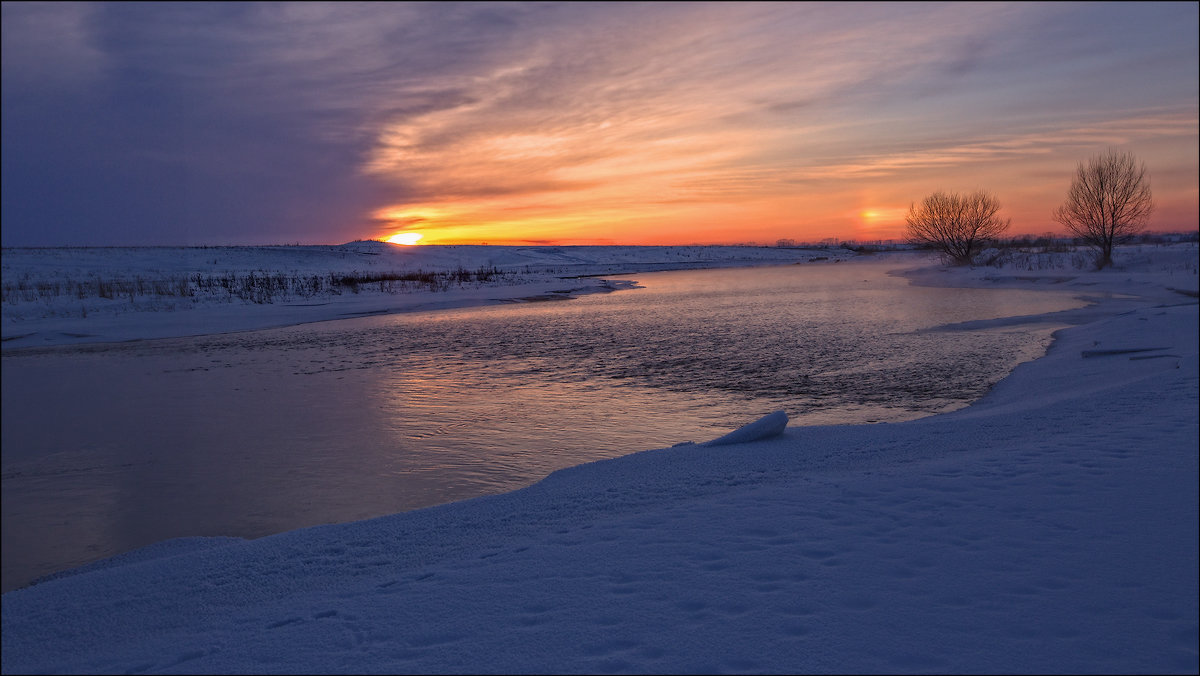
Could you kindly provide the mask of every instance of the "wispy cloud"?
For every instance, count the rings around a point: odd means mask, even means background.
[[[88,25],[97,8],[91,3],[59,2],[36,2],[14,3],[10,2],[0,5],[2,13],[2,61],[4,65],[4,78],[10,86],[19,81],[22,85],[34,80],[42,86],[84,86],[97,78],[106,65],[105,53],[93,43]]]
[[[996,168],[996,183],[1010,182],[1045,158],[1076,154],[1094,145],[1156,146],[1166,136],[1194,145],[1197,105],[1194,22],[1195,6],[1169,5],[828,3],[94,3],[73,5],[4,4],[5,243],[11,215],[35,228],[101,240],[120,229],[136,239],[280,240],[332,241],[420,227],[431,241],[609,238],[742,240],[750,232],[793,237],[862,227],[860,202],[898,200],[921,181]],[[1112,47],[1104,32],[1121,31],[1120,46]],[[73,186],[67,198],[53,184]]]
[[[879,178],[917,170],[950,170],[966,164],[1018,160],[1028,160],[1067,153],[1087,153],[1099,148],[1126,145],[1137,139],[1145,140],[1161,137],[1177,138],[1181,143],[1194,143],[1197,136],[1196,123],[1199,111],[1193,110],[1153,111],[1140,114],[1134,110],[1129,117],[1100,120],[1092,124],[1064,126],[1004,136],[1004,129],[993,138],[972,139],[940,147],[918,147],[899,152],[859,157],[852,162],[811,167],[788,176],[787,180],[797,181],[808,180]]]

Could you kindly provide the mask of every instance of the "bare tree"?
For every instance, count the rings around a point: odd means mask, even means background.
[[[1000,208],[999,200],[987,191],[980,190],[966,195],[938,191],[928,196],[919,204],[910,205],[910,209],[906,218],[909,243],[931,246],[942,253],[949,261],[957,265],[970,264],[975,256],[991,241],[1003,234],[1009,227],[1011,219],[1001,219],[997,214]]]
[[[1104,153],[1093,157],[1087,163],[1081,162],[1069,189],[1066,202],[1054,211],[1052,218],[1098,251],[1096,262],[1098,270],[1112,264],[1113,247],[1128,240],[1144,228],[1153,209],[1151,192],[1145,166],[1137,161],[1131,153],[1122,153],[1111,149]]]

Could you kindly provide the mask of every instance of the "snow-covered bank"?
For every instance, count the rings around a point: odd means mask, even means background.
[[[1090,289],[1138,297],[1131,306],[1100,305],[1113,315],[1062,332],[1046,357],[1021,366],[975,406],[901,424],[788,428],[779,436],[740,445],[682,445],[562,470],[524,490],[366,521],[294,531],[256,540],[194,539],[162,543],[2,596],[4,672],[354,672],[493,673],[698,672],[1195,673],[1197,669],[1198,398],[1197,309],[1195,299],[1148,280],[1154,269],[1098,272]],[[929,273],[952,280],[1005,271],[982,269]],[[980,281],[976,283],[1053,285],[1047,280]]]
[[[569,298],[582,294],[631,288],[632,280],[607,280],[596,277],[638,272],[848,260],[856,256],[850,250],[717,246],[629,247],[400,246],[376,242],[357,242],[336,246],[76,248],[3,250],[3,348],[11,348],[163,338],[270,328],[359,316]]]
[[[1001,264],[996,266],[984,265],[966,268],[931,266],[906,269],[899,273],[913,284],[933,286],[959,286],[979,288],[1043,288],[1075,292],[1092,303],[1088,307],[1057,313],[1029,317],[1021,316],[943,327],[949,329],[971,329],[1034,322],[1057,324],[1079,324],[1153,303],[1172,303],[1196,298],[1200,271],[1200,247],[1195,241],[1164,245],[1137,245],[1118,248],[1114,267],[1098,271],[1089,267],[1085,253],[1073,252],[1011,254],[1001,258]]]

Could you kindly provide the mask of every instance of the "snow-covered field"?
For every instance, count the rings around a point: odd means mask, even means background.
[[[1052,255],[1010,260],[1006,267],[931,268],[909,275],[914,283],[1073,289],[1097,302],[1074,315],[1045,357],[1022,365],[978,403],[954,412],[897,424],[785,428],[782,434],[740,443],[684,444],[561,470],[523,490],[349,524],[303,529],[250,541],[230,538],[174,539],[3,594],[3,672],[340,673],[1196,673],[1198,668],[1198,388],[1197,247],[1193,244],[1121,250],[1115,270],[1076,270]],[[23,319],[35,345],[54,340],[54,328],[32,315]],[[159,335],[150,323],[113,320],[113,335]],[[5,309],[6,347],[19,340]],[[774,431],[778,413],[750,430]]]
[[[596,276],[649,271],[778,264],[853,259],[857,254],[844,248],[816,249],[717,246],[631,247],[603,246],[403,246],[365,240],[336,246],[75,248],[12,248],[3,250],[0,280],[4,348],[171,337],[267,328],[365,315],[562,298],[629,287],[629,280],[608,281]]]

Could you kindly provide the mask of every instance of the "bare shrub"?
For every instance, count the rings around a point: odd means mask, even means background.
[[[928,196],[918,205],[912,204],[906,218],[908,241],[913,244],[930,247],[940,252],[947,260],[956,265],[967,265],[990,242],[999,238],[1010,226],[1010,219],[1002,219],[997,215],[1000,208],[999,200],[990,193],[981,190],[966,195],[939,191]]]
[[[1078,165],[1076,175],[1069,188],[1066,202],[1054,211],[1052,218],[1064,226],[1084,243],[1096,250],[1096,268],[1101,269],[1112,264],[1113,247],[1131,240],[1135,235],[1143,230],[1153,209],[1152,197],[1145,165],[1138,162],[1131,153],[1122,153],[1111,149]]]
[[[386,293],[408,293],[424,291],[446,291],[455,286],[478,285],[497,283],[516,283],[519,279],[515,272],[504,272],[494,266],[483,266],[472,270],[461,267],[453,270],[435,271],[402,271],[311,274],[253,271],[243,274],[206,275],[201,273],[157,278],[104,278],[94,275],[81,280],[32,280],[27,276],[0,284],[0,302],[9,305],[71,297],[81,300],[100,298],[108,300],[126,299],[135,304],[144,299],[149,306],[156,306],[166,299],[186,299],[194,303],[212,300],[266,304],[298,298],[305,299],[371,291]]]

